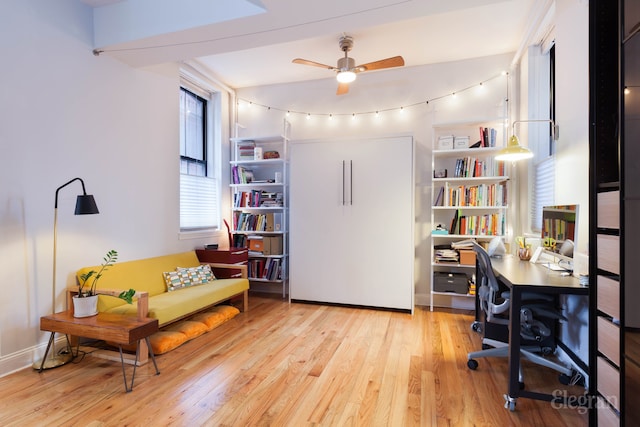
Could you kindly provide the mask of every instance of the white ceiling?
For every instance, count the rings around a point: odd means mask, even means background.
[[[219,17],[211,16],[209,25],[202,25],[202,18],[212,6],[212,0],[81,0],[94,8],[95,40],[109,40],[109,34],[119,30],[117,41],[94,47],[135,67],[173,61],[197,60],[208,68],[224,83],[235,88],[334,77],[333,71],[290,63],[298,57],[334,66],[341,55],[338,40],[343,33],[354,36],[354,46],[349,55],[359,64],[399,55],[405,58],[405,67],[487,56],[517,51],[532,28],[539,26],[546,0],[332,0],[314,1],[292,0],[233,0],[223,3],[265,8],[263,13],[220,21]],[[200,25],[193,27],[183,24],[184,31],[158,30],[151,36],[137,37],[126,26],[136,30],[156,18],[155,27],[163,19],[172,19],[172,28],[176,28],[176,14],[160,17],[163,3],[167,10],[179,3],[182,8],[193,8],[193,15],[198,15]],[[136,12],[147,9],[143,17],[131,16],[134,4]],[[121,34],[131,34],[127,41]],[[233,15],[233,11],[225,10],[225,14]]]

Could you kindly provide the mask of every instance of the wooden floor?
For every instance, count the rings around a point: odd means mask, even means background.
[[[385,311],[303,304],[290,304],[278,298],[252,294],[250,298],[250,311],[158,358],[161,374],[156,377],[151,363],[138,369],[134,390],[125,394],[120,364],[90,356],[76,363],[39,373],[29,368],[0,379],[0,426],[202,426],[508,426],[587,426],[587,415],[570,408],[555,409],[547,402],[519,399],[515,413],[505,409],[503,395],[507,391],[506,359],[481,359],[479,368],[473,372],[466,367],[467,352],[480,348],[480,337],[470,329],[472,314],[444,310],[429,312],[427,308],[417,307],[414,315]],[[552,371],[527,365],[524,372],[527,388],[549,392],[563,388]],[[569,394],[581,395],[585,388],[573,386]],[[132,366],[127,366],[127,375],[131,374]]]

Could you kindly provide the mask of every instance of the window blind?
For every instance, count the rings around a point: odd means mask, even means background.
[[[555,168],[553,155],[548,157],[534,165],[534,176],[531,203],[530,222],[530,230],[540,233],[542,225],[542,207],[554,204],[555,186]]]
[[[218,206],[218,196],[216,179],[206,177],[180,174],[180,228],[184,230],[209,229],[218,229],[220,222],[217,206]]]

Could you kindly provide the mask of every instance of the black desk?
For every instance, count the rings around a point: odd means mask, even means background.
[[[519,260],[519,258],[509,255],[502,258],[492,258],[491,261],[494,272],[498,280],[511,289],[510,298],[511,302],[510,310],[509,345],[509,384],[507,402],[509,409],[513,411],[517,397],[523,397],[548,401],[562,401],[562,399],[552,395],[524,390],[520,390],[519,381],[520,355],[520,310],[523,292],[530,291],[549,294],[561,294],[588,295],[589,291],[588,287],[581,286],[578,279],[573,276],[564,276],[558,271],[551,270],[541,265]]]

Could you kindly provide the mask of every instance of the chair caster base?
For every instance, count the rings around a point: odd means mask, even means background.
[[[473,359],[469,359],[467,363],[468,368],[472,370],[476,370],[478,366],[478,362],[477,361]]]
[[[503,406],[507,409],[509,409],[509,411],[514,412],[516,408],[516,398],[513,398],[505,394],[503,396],[505,400],[505,405]]]

